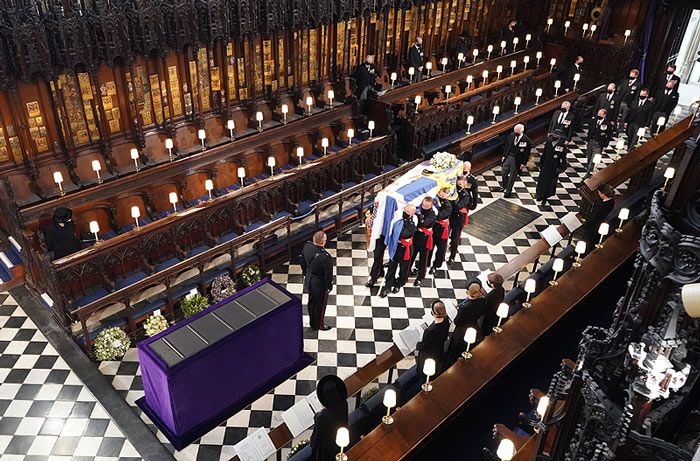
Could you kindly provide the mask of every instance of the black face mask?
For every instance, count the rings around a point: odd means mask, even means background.
[[[613,94],[615,90],[609,90],[611,89],[607,90],[608,93]]]
[[[675,72],[672,70],[667,70],[666,73],[670,75],[671,75]]]
[[[648,96],[640,95],[639,98],[641,100],[645,100],[647,97]]]
[[[602,120],[606,117],[604,115],[600,115],[597,117],[601,120]]]
[[[409,219],[410,217],[410,215],[408,213],[404,212],[403,213],[403,219]]]

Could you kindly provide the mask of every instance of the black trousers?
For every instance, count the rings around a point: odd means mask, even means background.
[[[375,281],[379,278],[383,276],[383,262],[384,256],[386,249],[386,245],[384,241],[384,236],[381,236],[375,240],[375,248],[373,251],[373,263],[370,270],[370,278]]]
[[[449,234],[448,234],[447,238],[442,239],[443,231],[443,226],[436,223],[434,227],[433,226],[434,247],[433,251],[430,253],[434,253],[435,257],[433,261],[432,268],[439,269],[445,261],[446,251],[447,250]]]
[[[461,234],[463,230],[464,226],[464,221],[465,215],[460,212],[458,216],[453,215],[450,219],[450,241],[449,245],[450,251],[450,256],[453,260],[458,253],[458,247],[461,240]]]
[[[309,296],[308,301],[308,309],[310,320],[310,327],[313,329],[318,330],[324,326],[324,319],[328,298],[328,292],[326,288],[325,277],[323,276],[316,276],[311,274],[306,277],[310,277],[308,284],[308,292]]]
[[[413,246],[411,246],[411,255],[408,260],[404,260],[404,255],[405,247],[399,243],[396,253],[389,263],[385,280],[385,287],[401,287],[405,285],[408,278],[410,265],[413,254]],[[397,267],[399,271],[398,278],[397,280],[396,276]]]
[[[412,268],[417,259],[416,267],[418,274],[416,278],[417,280],[421,280],[425,278],[428,266],[430,265],[430,250],[428,250],[426,246],[428,237],[420,231],[418,231],[414,234],[412,256],[409,267]]]
[[[628,140],[628,151],[635,148],[639,139],[637,135],[637,132],[641,125],[635,124],[628,124],[626,132]]]
[[[504,161],[502,165],[502,187],[506,193],[511,194],[514,183],[518,176],[518,171],[519,169],[516,160],[514,156],[508,156]]]

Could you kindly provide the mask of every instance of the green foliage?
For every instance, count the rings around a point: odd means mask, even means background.
[[[208,299],[198,293],[192,296],[188,296],[182,300],[180,304],[184,317],[187,318],[200,312],[207,308],[209,305]]]

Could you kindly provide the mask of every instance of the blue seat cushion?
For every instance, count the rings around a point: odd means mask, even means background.
[[[210,270],[209,270],[204,273],[204,283],[208,285],[209,284],[216,278],[223,275],[227,275],[229,271],[225,268],[214,268]]]
[[[103,288],[99,288],[81,297],[74,300],[72,306],[74,310],[84,306],[105,296],[110,292]]]
[[[298,215],[303,215],[312,210],[312,206],[316,203],[310,200],[302,200],[298,205]]]
[[[116,279],[115,287],[118,290],[137,282],[145,278],[146,274],[142,271],[138,271],[125,277],[119,278]]]
[[[188,251],[187,254],[188,258],[195,256],[209,250],[209,247],[205,245],[200,245]]]
[[[134,310],[132,314],[132,319],[138,319],[153,312],[154,311],[163,308],[167,303],[167,298],[160,298],[152,301],[148,300],[143,301],[133,306]]]
[[[244,228],[244,231],[247,232],[251,231],[260,227],[266,224],[265,222],[261,221],[257,221],[253,222]]]
[[[204,195],[193,200],[191,202],[192,205],[196,205],[209,200],[209,195],[207,194],[208,195]]]
[[[289,162],[291,163],[289,163],[285,165],[280,168],[280,171],[286,171],[292,169],[297,166],[299,165],[297,164],[296,164]]]
[[[325,190],[321,195],[321,199],[323,199],[331,197],[336,194],[336,192],[331,190]]]
[[[110,230],[100,235],[100,239],[103,240],[107,240],[112,238],[116,236],[117,235],[115,231],[114,230]]]
[[[189,283],[187,284],[179,285],[174,288],[173,293],[173,299],[178,300],[189,294],[192,289],[198,288],[198,285],[194,283]]]
[[[225,234],[224,234],[217,239],[217,243],[219,244],[231,241],[239,236],[236,232],[231,231]]]
[[[172,258],[157,264],[154,267],[155,272],[158,272],[166,269],[173,266],[178,263],[181,262],[180,259],[176,258]]]
[[[350,181],[342,184],[342,188],[343,190],[348,189],[357,185],[357,183],[353,181]]]
[[[373,173],[368,173],[363,177],[363,181],[366,181],[371,179],[377,177],[377,175]]]
[[[396,166],[388,164],[384,166],[382,171],[384,172],[382,173],[386,173],[395,169],[396,169]]]
[[[126,232],[131,230],[135,228],[135,223],[131,223],[124,226],[119,229],[123,232]],[[152,222],[150,218],[146,217],[144,218],[139,218],[139,226],[143,226],[148,224]]]
[[[274,220],[289,216],[292,214],[285,210],[281,210],[283,211],[279,211],[272,215],[272,219],[274,222]]]
[[[233,185],[229,186],[222,190],[223,192],[230,191],[234,191],[239,189],[240,188],[240,184],[238,183],[234,183]]]

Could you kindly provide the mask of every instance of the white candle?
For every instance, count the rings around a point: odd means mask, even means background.
[[[393,88],[397,79],[397,74],[396,72],[392,72],[390,77],[391,81],[391,87]]]
[[[541,97],[543,92],[541,88],[537,88],[535,92],[536,98],[535,106],[539,104],[540,97]]]
[[[281,111],[283,115],[283,124],[286,124],[287,122],[287,116],[289,109],[287,104],[282,104],[281,109]]]
[[[198,138],[200,139],[203,151],[205,148],[205,143],[206,133],[204,129],[199,129],[198,132]]]
[[[597,25],[596,24],[592,24],[590,28],[590,37],[592,38],[594,33],[597,29]]]
[[[139,218],[141,215],[140,208],[137,206],[132,206],[131,209],[131,216],[135,221],[135,227],[138,229],[140,226],[139,222]]]
[[[472,53],[473,57],[473,62],[476,62],[477,58],[479,52],[478,49],[474,49]]]
[[[276,160],[274,156],[270,156],[269,158],[268,156],[267,163],[268,166],[271,170],[271,177],[275,176],[274,175],[274,168],[276,165]]]
[[[625,38],[623,44],[626,44],[626,42],[631,35],[631,30],[625,30],[624,34]]]
[[[369,120],[368,123],[368,129],[370,133],[369,135],[370,139],[372,137],[373,131],[375,128],[375,123],[373,120]]]
[[[237,175],[240,181],[241,187],[244,187],[244,180],[246,176],[246,172],[244,166],[243,168],[242,166],[237,168]]]
[[[565,21],[564,25],[565,31],[564,29],[564,34],[565,36],[567,32],[569,27],[570,27],[571,23],[570,21]]]
[[[461,66],[461,64],[464,60],[464,54],[460,52],[457,56],[458,64],[458,68],[462,67]]]
[[[170,138],[166,138],[164,144],[165,144],[165,148],[168,150],[169,160],[172,161],[173,161],[172,149],[173,149],[174,145],[173,140]]]
[[[308,111],[308,115],[312,113],[313,99],[311,96],[307,96],[309,97],[306,97],[306,103]]]
[[[263,128],[262,130],[263,113],[261,111],[257,111],[259,112],[256,112],[256,120],[258,123],[258,131],[261,132],[262,132]]]
[[[489,72],[488,70],[484,70],[482,73],[483,83],[486,84],[487,84],[488,80]]]
[[[427,76],[429,79],[430,75],[430,71],[432,70],[432,63],[433,62],[429,61],[425,63],[425,67],[427,71]]]
[[[470,133],[471,126],[472,126],[474,121],[474,117],[471,115],[470,114],[467,118],[467,123],[468,127],[467,132],[466,134],[469,135]]]
[[[544,418],[550,403],[550,400],[548,396],[544,395],[539,399],[536,410],[536,414],[540,417],[540,419]]]
[[[175,214],[177,212],[177,208],[178,196],[176,192],[170,192],[169,195],[169,201],[173,206],[173,210]]]
[[[555,97],[557,97],[558,96],[558,92],[561,86],[561,82],[560,80],[556,80],[554,83],[555,93]]]
[[[527,33],[525,37],[526,42],[525,47],[527,48],[532,37],[531,38],[531,34]]]
[[[497,76],[497,80],[500,80],[500,76],[503,70],[503,66],[502,65],[498,65],[496,68]]]
[[[527,66],[528,66],[530,60],[529,56],[524,56],[523,58],[524,66],[524,70],[527,70]]]
[[[443,69],[443,74],[446,70],[446,67],[448,63],[448,59],[447,57],[443,57],[441,61],[441,62]]]
[[[334,94],[334,90],[328,90],[327,94],[330,102],[330,105],[332,108],[333,104],[333,100],[335,96]]]
[[[541,51],[537,51],[539,52],[536,52],[536,59],[537,61],[536,66],[539,67],[540,63],[540,61],[543,55]]]
[[[298,146],[297,149],[296,154],[299,159],[300,166],[303,163],[304,149],[302,146]]]
[[[100,174],[101,168],[101,164],[99,160],[93,160],[92,163],[92,168],[95,173],[96,173],[97,179],[97,183],[100,184],[102,182]]]
[[[354,136],[354,129],[350,128],[347,130],[347,134],[349,141],[349,145],[353,144],[352,143],[352,139]]]
[[[487,60],[489,60],[492,52],[493,52],[493,45],[488,45],[487,48]]]
[[[518,37],[514,37],[513,40],[513,51],[514,53],[517,47],[518,42],[519,44],[519,39]]]
[[[59,193],[61,196],[65,194],[62,187],[62,183],[64,180],[61,172],[57,171],[53,173],[53,177],[54,181],[57,185],[59,190]]]
[[[580,255],[585,253],[587,245],[586,241],[580,240],[582,241],[578,241],[575,248],[575,252]]]
[[[324,137],[323,139],[322,137],[321,144],[323,149],[323,153],[325,156],[327,152],[327,148],[329,147],[329,142],[328,138]]]
[[[664,117],[659,117],[657,120],[657,128],[656,133],[658,134],[663,127],[665,126],[666,122],[666,118]]]
[[[554,20],[552,18],[548,18],[547,23],[547,33],[551,32],[550,31],[550,29],[553,24]]]
[[[511,75],[514,75],[514,71],[517,65],[517,62],[515,60],[511,60],[510,64],[511,70]]]
[[[89,224],[89,229],[92,234],[94,234],[96,241],[96,243],[99,242],[99,238],[98,234],[100,231],[100,227],[98,222],[96,221],[90,221]]]
[[[449,96],[452,91],[452,89],[451,85],[446,85],[445,87],[446,99],[449,99]]]
[[[522,97],[518,96],[514,98],[514,102],[515,108],[514,114],[518,114],[518,108],[521,103],[521,98]]]
[[[139,155],[138,149],[134,148],[133,147],[130,151],[130,156],[132,160],[133,160],[135,165],[135,169],[138,173],[139,167],[138,163]]]
[[[422,98],[420,95],[416,95],[414,99],[414,102],[416,106],[419,106],[421,104]]]
[[[409,81],[412,82],[413,78],[414,73],[415,75],[415,71],[414,67],[409,67],[408,71],[409,77]]]
[[[466,78],[467,86],[467,90],[471,88],[470,87],[473,81],[473,77],[470,75],[469,74]]]
[[[212,190],[214,189],[214,185],[212,180],[211,179],[207,179],[206,181],[205,179],[205,189],[208,193],[209,197],[209,200],[212,200]]]
[[[507,46],[507,42],[504,40],[500,42],[501,48],[501,54],[505,54],[506,46]]]
[[[496,119],[498,115],[500,112],[500,107],[498,106],[494,106],[492,110],[493,115],[492,124],[494,124],[496,123]]]
[[[550,72],[552,72],[554,67],[555,66],[557,61],[556,58],[551,58],[550,63]]]

